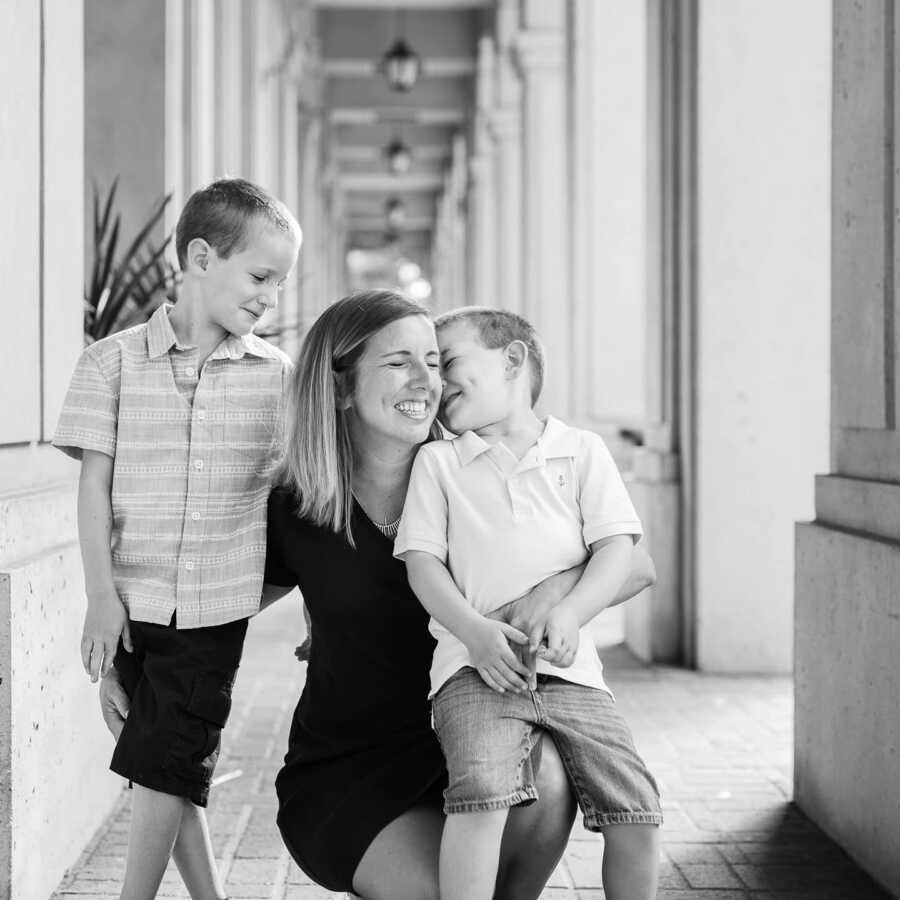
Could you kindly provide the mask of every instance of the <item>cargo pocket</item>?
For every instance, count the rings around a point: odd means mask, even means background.
[[[211,778],[218,758],[221,733],[230,713],[232,700],[230,683],[222,684],[221,679],[199,674],[195,680],[179,732],[180,746],[170,748],[166,766],[183,778],[193,781],[208,782]]]

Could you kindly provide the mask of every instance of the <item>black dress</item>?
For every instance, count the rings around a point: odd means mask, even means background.
[[[409,587],[403,562],[392,557],[393,545],[355,503],[352,522],[355,551],[341,535],[298,518],[293,497],[283,489],[274,490],[269,500],[266,581],[274,585],[299,586],[310,615],[313,635],[306,682],[293,717],[288,750],[276,783],[279,802],[278,823],[286,844],[299,866],[315,881],[333,891],[351,891],[353,874],[369,844],[386,825],[421,799],[434,796],[437,809],[446,778],[444,759],[430,725],[429,672],[434,642],[427,629],[428,617]]]

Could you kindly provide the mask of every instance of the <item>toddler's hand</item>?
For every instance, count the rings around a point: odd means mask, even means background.
[[[502,694],[507,690],[518,692],[527,689],[528,668],[517,657],[510,646],[510,640],[519,645],[526,645],[528,640],[526,635],[506,623],[484,617],[470,632],[465,642],[473,665],[487,685]]]
[[[579,641],[579,625],[575,615],[563,607],[556,607],[549,614],[547,618],[544,635],[544,642],[537,652],[540,658],[558,667],[570,667],[574,661]]]
[[[84,667],[92,682],[96,682],[99,676],[106,676],[113,664],[120,636],[126,651],[132,652],[133,648],[130,635],[128,613],[115,591],[105,593],[95,595],[89,598],[81,643],[81,656]]]

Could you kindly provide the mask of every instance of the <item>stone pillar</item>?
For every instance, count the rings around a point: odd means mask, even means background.
[[[514,42],[518,29],[518,0],[498,0],[496,18],[497,55],[496,68],[495,108],[492,113],[490,123],[495,149],[495,179],[496,275],[497,297],[494,305],[521,312],[522,301],[522,162],[521,87],[514,61]]]
[[[565,419],[570,417],[571,384],[568,362],[572,346],[571,325],[569,217],[568,211],[569,179],[567,95],[565,42],[566,0],[523,0],[521,27],[515,43],[516,58],[523,84],[523,207],[523,312],[533,323],[543,338],[548,358],[547,373],[541,407]]]
[[[215,89],[216,111],[215,122],[216,130],[214,166],[214,178],[235,177],[242,172],[241,145],[241,92],[243,76],[243,55],[241,47],[241,0],[217,0],[215,12]]]
[[[900,781],[900,720],[898,716],[900,623],[900,432],[898,426],[900,319],[897,297],[897,157],[898,22],[895,5],[888,0],[860,4],[839,0],[833,6],[831,381],[831,471],[815,481],[815,520],[796,529],[795,680],[795,796],[800,807],[894,894],[900,894],[900,862],[896,840],[900,819],[895,787]]]
[[[0,254],[6,289],[0,302],[7,325],[0,340],[0,405],[4,413],[0,431],[0,898],[47,898],[111,808],[122,783],[104,769],[111,745],[96,706],[96,691],[82,671],[77,651],[84,606],[78,547],[75,538],[75,479],[78,467],[48,445],[74,363],[83,346],[82,297],[84,247],[81,231],[84,182],[85,20],[82,2],[36,4],[30,0],[10,0],[0,5],[0,29],[6,42],[0,61],[4,98],[0,108],[0,182],[5,210],[0,219]]]
[[[473,238],[469,241],[471,286],[466,302],[477,305],[498,306],[497,286],[495,281],[496,269],[497,236],[495,208],[495,165],[493,141],[490,125],[494,101],[493,91],[495,62],[493,40],[485,34],[479,39],[476,84],[476,106],[474,128],[473,154],[469,163],[470,185],[469,190],[470,226]]]
[[[590,427],[621,426],[641,427],[645,406],[644,378],[646,135],[646,77],[647,33],[645,4],[622,4],[615,0],[577,0],[572,4],[571,117],[572,128],[571,229],[572,265],[572,407],[575,421]]]
[[[693,429],[693,493],[695,532],[695,625],[697,666],[712,671],[791,672],[792,665],[793,521],[812,514],[811,476],[827,463],[829,188],[830,10],[818,0],[797,0],[788,5],[772,0],[703,1],[698,16],[697,202],[693,412],[684,425]]]
[[[646,312],[645,361],[646,415],[643,446],[635,449],[630,492],[643,522],[647,546],[657,568],[657,584],[624,606],[626,641],[635,654],[648,661],[693,663],[693,570],[695,527],[693,516],[693,456],[692,431],[694,372],[694,281],[696,229],[695,163],[696,155],[696,4],[655,0],[647,5],[647,123],[645,269]]]

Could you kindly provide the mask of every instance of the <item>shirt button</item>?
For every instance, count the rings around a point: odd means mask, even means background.
[[[192,571],[194,568],[194,563],[191,561],[187,561],[185,564],[185,569],[188,571]]]
[[[203,410],[199,410],[197,413],[197,418],[202,421],[206,419],[206,412]]]
[[[202,469],[204,465],[203,460],[196,460],[194,464],[194,465],[197,470],[202,470]]]
[[[201,516],[200,512],[195,511],[191,513],[191,520],[196,521],[200,520]]]
[[[186,376],[191,377],[195,375],[196,371],[194,367],[186,367],[185,372]]]

